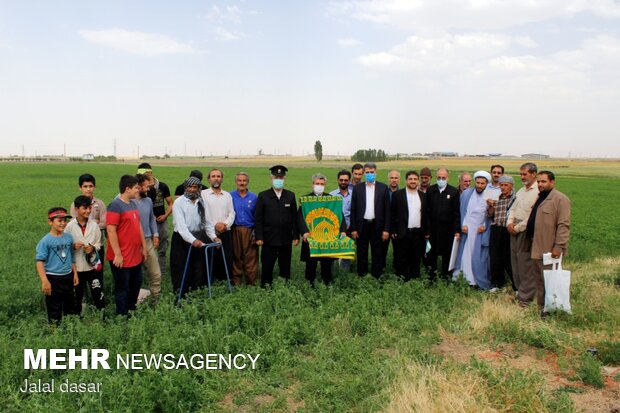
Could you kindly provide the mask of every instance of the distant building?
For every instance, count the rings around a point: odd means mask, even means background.
[[[454,152],[434,152],[430,154],[430,156],[435,157],[458,157],[458,153]]]
[[[529,153],[527,154],[522,154],[521,156],[522,158],[533,159],[546,159],[550,158],[550,156],[545,154]]]
[[[491,157],[501,157],[502,155],[502,153],[489,153],[488,156]]]
[[[83,154],[82,159],[86,161],[90,161],[94,160],[94,154]]]

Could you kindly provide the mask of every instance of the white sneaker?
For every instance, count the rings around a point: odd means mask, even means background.
[[[492,288],[488,291],[491,293],[496,293],[500,290],[496,287]]]

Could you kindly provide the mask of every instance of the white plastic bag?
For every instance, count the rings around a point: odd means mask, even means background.
[[[554,259],[552,265],[552,269],[543,271],[545,286],[545,297],[544,312],[548,312],[561,310],[571,314],[570,295],[570,280],[571,272],[567,270],[562,269],[562,256],[558,259]]]

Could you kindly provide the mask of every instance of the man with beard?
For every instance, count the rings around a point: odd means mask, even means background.
[[[430,185],[432,178],[432,173],[430,169],[431,168],[425,167],[420,170],[420,184],[419,188],[422,192],[426,193]]]
[[[151,188],[154,182],[147,176],[139,173],[137,176],[140,187],[139,195],[136,199],[141,224],[143,231],[147,249],[146,259],[143,263],[147,276],[149,288],[152,297],[153,303],[157,303],[161,290],[161,273],[158,260],[157,252],[157,248],[159,244],[159,236],[157,230],[157,224],[153,210],[152,200],[148,196],[148,192]]]
[[[543,266],[542,255],[551,251],[552,258],[558,258],[566,255],[568,243],[570,236],[570,226],[571,204],[569,199],[562,193],[555,189],[555,174],[550,171],[541,171],[537,177],[539,196],[531,211],[526,230],[527,236],[532,238],[531,258],[533,261],[535,270],[532,274],[533,278],[526,277],[521,279],[521,289],[531,289],[534,285],[539,311],[544,307],[545,288],[543,269],[551,269],[551,266]]]
[[[185,191],[184,182],[180,183],[175,189],[174,195],[174,199],[178,198],[178,197],[183,195]],[[195,177],[199,179],[201,182],[203,179],[203,175],[201,171],[199,170],[194,170],[190,171],[189,177]],[[200,189],[201,191],[207,189],[206,185],[201,184],[201,188]]]
[[[348,233],[350,225],[350,221],[352,192],[352,188],[350,185],[351,173],[346,170],[341,170],[337,175],[338,188],[330,192],[330,195],[342,197],[342,210],[346,226],[346,232]],[[339,259],[339,265],[341,269],[348,272],[351,268],[351,260],[343,259]]]
[[[151,189],[148,195],[153,202],[153,210],[157,223],[160,240],[157,250],[160,268],[162,275],[166,275],[166,256],[168,248],[169,238],[169,231],[167,217],[171,215],[173,202],[168,185],[158,180],[153,174],[152,168],[149,163],[141,163],[138,167],[137,174],[145,174],[154,181]]]
[[[459,238],[461,226],[460,221],[460,196],[456,188],[448,184],[449,173],[446,168],[439,168],[437,171],[437,179],[436,184],[430,186],[427,192],[428,207],[430,222],[430,239],[431,249],[427,255],[425,265],[429,270],[429,276],[432,281],[436,280],[438,266],[437,261],[440,256],[442,261],[441,268],[441,275],[446,281],[449,277],[449,264],[452,251],[453,242],[455,237]]]
[[[204,202],[209,216],[215,226],[215,231],[217,236],[221,241],[224,251],[224,255],[227,268],[231,272],[232,264],[232,234],[231,230],[235,217],[235,212],[231,195],[227,191],[223,191],[221,187],[223,180],[223,172],[218,169],[213,169],[209,172],[208,177],[210,188],[202,191],[201,196]],[[224,264],[220,257],[216,255],[213,260],[213,272],[212,277],[217,280],[225,280],[226,276]]]
[[[490,173],[484,171],[479,171],[474,174],[475,187],[465,190],[461,196],[461,227],[462,236],[457,257],[455,272],[455,277],[462,273],[469,285],[486,290],[490,289],[489,258],[489,249],[490,221],[486,214],[487,205],[484,192],[491,179]]]
[[[206,285],[205,244],[213,241],[218,242],[213,224],[209,217],[200,194],[201,181],[195,177],[189,177],[184,182],[185,190],[184,195],[175,200],[173,210],[174,231],[171,243],[170,263],[172,284],[175,292],[179,292],[189,250],[192,250],[182,294]]]
[[[406,174],[406,187],[394,193],[391,203],[391,216],[392,222],[391,226],[394,249],[394,266],[396,274],[403,277],[405,281],[420,278],[420,266],[425,246],[425,239],[430,238],[427,209],[427,194],[419,190],[418,185],[419,177],[417,172],[409,170]]]
[[[364,168],[362,164],[358,163],[357,163],[352,166],[351,172],[350,185],[350,189],[352,192],[353,187],[361,182],[364,174]]]
[[[533,163],[529,162],[523,164],[520,169],[520,175],[523,186],[516,194],[514,204],[510,207],[507,222],[507,230],[511,235],[511,264],[514,283],[518,290],[517,298],[522,307],[527,307],[534,297],[536,291],[534,286],[528,283],[521,286],[521,279],[524,278],[530,280],[535,278],[535,271],[534,264],[531,258],[531,247],[532,239],[526,235],[527,223],[532,209],[538,197],[538,185],[536,181],[537,171],[537,166]]]
[[[299,232],[297,222],[297,208],[296,197],[293,192],[284,189],[285,176],[288,169],[282,165],[276,165],[270,168],[272,188],[259,193],[257,201],[256,214],[256,244],[261,247],[261,263],[262,269],[261,288],[273,282],[273,270],[277,259],[279,266],[280,276],[288,280],[290,276],[292,246],[297,246],[299,242]]]

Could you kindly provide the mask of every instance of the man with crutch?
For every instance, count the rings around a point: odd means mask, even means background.
[[[206,276],[205,245],[220,240],[216,237],[214,225],[211,221],[200,194],[201,182],[197,177],[188,177],[184,183],[185,191],[183,195],[176,199],[173,206],[173,215],[174,231],[171,246],[171,276],[174,292],[178,294],[183,281],[183,289],[180,294],[184,296],[187,292],[206,285],[207,281]],[[186,265],[188,267],[184,282],[183,278]],[[189,263],[187,260],[189,254]]]

